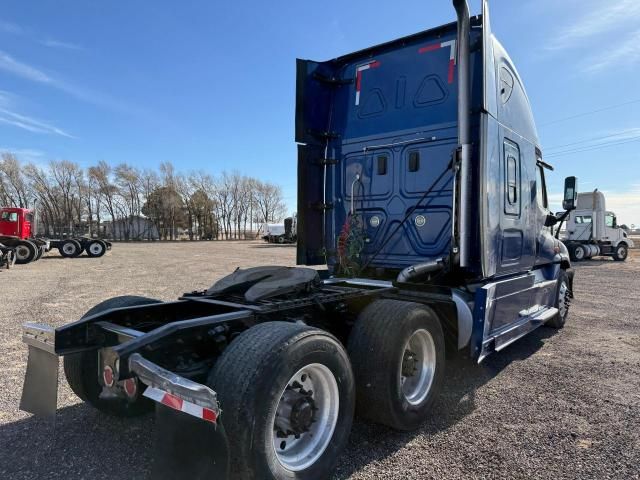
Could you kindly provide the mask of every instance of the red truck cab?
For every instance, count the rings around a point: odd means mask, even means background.
[[[11,236],[18,237],[22,239],[27,239],[31,237],[31,232],[33,220],[33,211],[29,209],[9,207],[0,208],[0,236]]]

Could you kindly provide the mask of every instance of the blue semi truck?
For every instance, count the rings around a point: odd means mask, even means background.
[[[347,442],[354,414],[399,430],[414,430],[426,420],[445,376],[445,349],[453,349],[479,363],[542,325],[563,328],[572,295],[573,274],[567,250],[551,229],[565,215],[553,216],[549,209],[545,179],[552,167],[543,160],[531,108],[521,78],[503,46],[492,36],[486,0],[481,15],[470,17],[466,0],[453,0],[458,21],[325,62],[297,61],[296,141],[298,145],[298,263],[301,267],[266,266],[235,271],[206,290],[188,293],[172,303],[134,296],[112,298],[92,308],[83,318],[57,329],[38,324],[26,324],[23,338],[30,348],[21,408],[39,414],[55,414],[59,356],[64,358],[64,374],[73,391],[84,401],[107,414],[137,416],[155,408],[165,450],[160,462],[166,464],[182,448],[192,459],[157,468],[154,476],[210,478],[272,479],[327,479]],[[575,208],[576,179],[565,180],[565,211]],[[212,436],[212,441],[193,441],[197,433]]]

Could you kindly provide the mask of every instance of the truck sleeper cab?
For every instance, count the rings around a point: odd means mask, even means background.
[[[80,398],[106,413],[138,416],[156,404],[158,416],[175,409],[175,423],[191,416],[218,427],[216,449],[207,441],[188,442],[190,453],[198,458],[216,456],[209,466],[221,477],[256,479],[327,479],[347,441],[354,414],[399,430],[417,429],[427,417],[445,376],[445,348],[455,349],[478,362],[544,324],[561,329],[566,320],[573,289],[568,251],[549,229],[558,219],[549,213],[544,174],[552,168],[543,161],[525,89],[508,55],[492,35],[486,0],[482,15],[470,18],[466,0],[454,0],[457,22],[325,62],[297,60],[296,138],[298,145],[298,264],[327,266],[327,270],[266,266],[236,271],[204,291],[192,292],[171,303],[135,296],[118,297],[99,304],[78,321],[56,329],[36,324],[26,324],[23,337],[30,350],[21,408],[41,414],[56,412],[57,358],[63,355],[66,379]],[[153,477],[169,476],[171,456],[163,455]],[[575,190],[565,186],[565,209],[575,206]],[[188,478],[189,467],[203,463],[181,459],[178,469]],[[172,437],[186,431],[193,436],[193,428],[172,428]]]

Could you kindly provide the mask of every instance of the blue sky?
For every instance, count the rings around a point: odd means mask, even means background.
[[[449,0],[386,2],[349,1],[299,2],[140,1],[89,2],[77,0],[43,0],[36,2],[5,0],[0,15],[0,150],[13,150],[24,160],[44,163],[49,159],[69,159],[88,166],[102,159],[113,163],[126,162],[142,167],[156,167],[162,161],[172,160],[182,171],[204,169],[213,173],[236,169],[283,185],[289,208],[295,209],[296,151],[293,138],[295,81],[295,57],[326,59],[454,20],[454,13]],[[636,0],[538,0],[524,1],[492,0],[491,4],[493,29],[515,61],[528,89],[546,158],[557,167],[549,184],[553,199],[559,195],[565,175],[577,174],[581,191],[597,188],[606,192],[610,209],[616,210],[622,222],[640,224],[640,2]],[[479,0],[470,1],[473,12],[479,11]],[[597,109],[601,112],[557,121]],[[606,142],[613,147],[592,149]]]

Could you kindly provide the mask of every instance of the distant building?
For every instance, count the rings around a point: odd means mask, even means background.
[[[143,216],[132,216],[124,219],[119,219],[110,223],[107,228],[107,236],[112,239],[117,240],[159,240],[159,230],[151,220]]]

